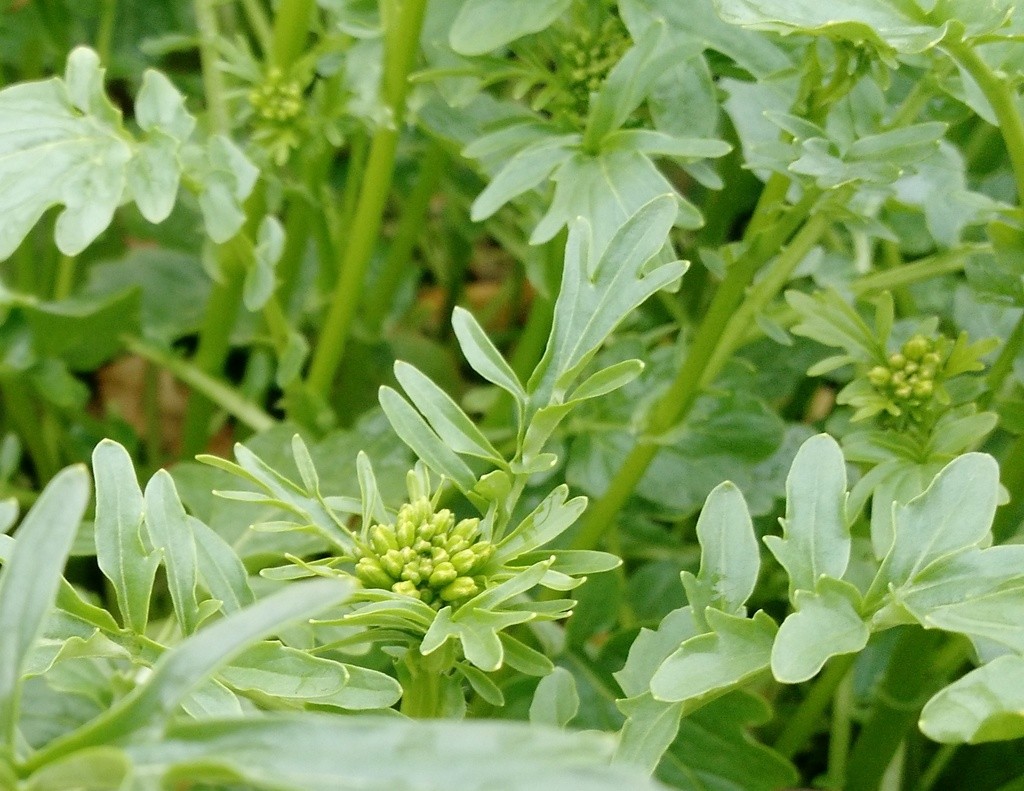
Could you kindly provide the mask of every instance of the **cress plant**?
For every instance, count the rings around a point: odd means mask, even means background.
[[[530,0],[294,0],[12,1],[0,13],[0,791],[411,788],[945,789],[1019,790],[1024,719],[1024,432],[1021,355],[1024,344],[1024,131],[1019,82],[1024,14],[1015,0]]]

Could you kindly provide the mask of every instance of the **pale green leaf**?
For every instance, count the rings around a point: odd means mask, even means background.
[[[540,680],[529,708],[530,723],[548,725],[563,728],[577,715],[580,705],[580,700],[573,674],[561,667],[556,667],[551,673]]]

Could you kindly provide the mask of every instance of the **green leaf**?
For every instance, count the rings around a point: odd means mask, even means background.
[[[453,312],[451,323],[463,354],[475,371],[486,380],[508,392],[520,403],[526,402],[526,393],[513,370],[498,351],[470,312],[460,307],[456,307]]]
[[[199,624],[199,603],[197,598],[198,576],[198,560],[196,544],[186,513],[177,493],[173,480],[167,471],[159,470],[151,479],[145,488],[145,521],[153,547],[162,552],[174,611],[184,633],[191,634]]]
[[[228,666],[221,671],[220,676],[233,688],[245,691],[258,691],[275,698],[331,705],[335,705],[333,699],[348,684],[350,676],[345,666],[332,660],[315,656],[277,642],[262,642],[249,647]]]
[[[650,692],[618,702],[619,709],[628,717],[620,733],[619,745],[615,758],[616,763],[632,765],[651,773],[657,768],[665,752],[674,741],[679,731],[683,710],[683,703],[656,700]]]
[[[80,47],[69,55],[64,79],[17,84],[0,91],[0,181],[5,185],[0,202],[0,261],[10,256],[47,209],[55,205],[64,205],[55,225],[56,244],[64,255],[78,255],[109,225],[125,190],[127,166],[132,157],[131,145],[121,127],[120,114],[102,93],[103,72],[95,51]]]
[[[599,397],[615,391],[625,386],[637,378],[643,372],[644,364],[641,360],[633,359],[619,362],[601,370],[591,375],[574,390],[566,399],[567,403],[574,403]]]
[[[502,467],[505,463],[502,456],[453,399],[418,369],[408,363],[397,361],[394,368],[396,377],[414,405],[422,414],[445,444],[457,453],[474,456],[488,460]]]
[[[530,722],[534,724],[547,725],[563,728],[575,717],[579,710],[580,700],[573,674],[561,667],[556,667],[551,673],[541,679],[534,694],[529,710]]]
[[[131,763],[123,751],[114,747],[101,746],[76,753],[63,759],[47,765],[31,775],[22,788],[26,791],[90,791],[120,791],[131,772]]]
[[[974,743],[1024,738],[1024,657],[1017,655],[1004,655],[973,671],[941,690],[929,700],[922,711],[919,724],[922,732],[933,741],[950,744]]]
[[[243,610],[236,612],[190,636],[160,657],[147,680],[89,724],[53,742],[37,755],[35,761],[42,763],[94,745],[113,743],[134,733],[164,726],[165,721],[192,690],[241,654],[248,647],[267,636],[344,602],[352,592],[352,583],[335,579],[322,579],[293,583]]]
[[[431,470],[450,479],[464,491],[472,490],[476,479],[471,469],[430,427],[409,403],[401,395],[391,388],[385,386],[380,388],[379,394],[380,404],[396,432],[402,439]]]
[[[140,296],[137,290],[131,289],[108,296],[96,298],[74,298],[53,302],[41,302],[23,307],[26,320],[33,333],[33,341],[37,351],[42,355],[60,358],[70,369],[78,371],[92,371],[122,350],[122,334],[136,332],[139,325]]]
[[[851,540],[845,512],[846,496],[846,469],[843,454],[837,442],[828,435],[822,434],[811,438],[802,445],[793,462],[786,484],[787,499],[786,516],[782,521],[784,537],[768,536],[763,540],[789,574],[791,595],[798,590],[813,591],[822,575],[839,580],[845,572],[850,558]]]
[[[92,458],[96,490],[95,536],[97,563],[112,585],[125,626],[138,634],[145,634],[155,574],[160,562],[160,553],[148,551],[143,544],[141,532],[144,520],[144,502],[131,457],[123,446],[111,440],[102,440],[95,449]]]
[[[450,31],[449,42],[454,51],[465,56],[482,55],[502,47],[526,35],[544,30],[570,6],[572,0],[534,0],[527,14],[522,13],[522,7],[514,0],[467,0],[458,13]]]
[[[233,778],[237,784],[304,791],[379,791],[408,787],[411,777],[423,789],[457,788],[461,791],[561,791],[576,791],[653,791],[661,786],[635,770],[607,765],[615,742],[605,734],[572,732],[521,723],[490,721],[411,721],[388,717],[341,717],[307,713],[285,715],[273,713],[257,718],[175,723],[161,740],[131,745],[130,754],[140,772],[165,772],[168,764],[179,767],[179,775],[196,781],[204,777],[221,786]]]
[[[186,173],[203,186],[199,195],[199,204],[207,233],[215,243],[222,244],[233,238],[245,222],[246,216],[242,204],[252,191],[260,172],[230,139],[222,135],[212,137],[202,149],[191,153],[185,162]]]
[[[569,488],[562,485],[557,487],[505,537],[497,542],[497,548],[493,560],[494,564],[506,564],[523,554],[544,547],[573,525],[586,509],[587,499],[583,497],[568,499]]]
[[[705,615],[712,632],[687,639],[656,671],[651,682],[651,691],[657,700],[685,703],[684,711],[689,711],[743,684],[769,668],[772,647],[778,628],[774,621],[761,610],[750,619],[731,615],[709,608]]]
[[[268,214],[260,223],[253,252],[252,264],[246,271],[243,294],[244,302],[247,309],[254,312],[262,309],[273,295],[276,287],[275,268],[284,251],[285,233],[281,223],[274,217]]]
[[[864,648],[870,635],[870,629],[860,614],[860,593],[849,583],[827,577],[820,577],[814,590],[799,589],[792,595],[796,611],[788,616],[780,627],[772,649],[771,666],[774,677],[782,683],[795,684],[808,680],[817,674],[828,659],[834,656],[858,652]]]
[[[531,377],[528,387],[533,397],[546,404],[552,392],[566,389],[609,335],[627,315],[657,291],[676,282],[686,270],[682,262],[666,263],[649,270],[645,267],[662,249],[675,219],[677,203],[672,195],[662,195],[643,206],[618,229],[605,249],[599,253],[591,250],[588,224],[578,221],[570,231],[560,292],[556,301],[551,336],[544,356]]]
[[[568,135],[550,138],[545,138],[530,145],[515,154],[495,175],[473,203],[471,210],[471,220],[479,222],[491,216],[508,202],[545,182],[554,170],[568,159],[574,146],[580,142],[580,135]]]
[[[992,457],[982,453],[970,453],[959,457],[944,467],[925,492],[905,505],[896,505],[894,513],[895,537],[866,598],[868,602],[891,584],[898,587],[939,559],[973,547],[984,541],[989,535],[999,495],[999,467]]]
[[[190,516],[187,520],[195,545],[198,571],[207,589],[214,598],[220,601],[225,613],[235,612],[255,602],[255,597],[249,585],[248,574],[241,560],[231,546],[217,533],[200,520]]]
[[[689,138],[679,137],[655,130],[641,129],[622,129],[611,134],[604,138],[602,146],[605,150],[632,150],[639,151],[651,157],[660,156],[686,160],[697,160],[724,156],[733,149],[729,144],[720,140],[704,138]]]
[[[522,611],[497,613],[464,605],[460,610],[458,621],[453,618],[450,607],[446,607],[438,612],[422,641],[420,651],[425,655],[431,654],[451,638],[459,638],[466,660],[485,672],[493,672],[502,666],[504,658],[503,642],[499,638],[499,633],[510,626],[533,619],[532,613]]]
[[[698,576],[683,571],[683,583],[695,612],[700,613],[709,606],[730,614],[744,614],[744,605],[754,590],[760,569],[760,553],[750,516],[743,495],[733,483],[725,482],[714,489],[709,495],[698,520],[696,530],[701,549],[701,561]]]
[[[51,613],[61,582],[61,575],[89,498],[89,479],[84,467],[76,466],[62,471],[47,485],[19,527],[17,540],[0,576],[0,671],[0,757],[13,750],[18,718],[23,669],[34,644],[42,635],[46,619]]]

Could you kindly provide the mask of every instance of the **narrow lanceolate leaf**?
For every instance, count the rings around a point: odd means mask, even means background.
[[[789,574],[791,595],[796,590],[814,590],[817,580],[823,575],[838,579],[845,573],[850,557],[851,540],[845,513],[846,489],[846,474],[844,457],[836,441],[823,433],[808,440],[801,446],[791,468],[786,484],[787,498],[786,516],[782,521],[784,537],[769,536],[763,540]]]
[[[688,639],[663,663],[652,678],[651,691],[657,700],[686,703],[685,710],[692,710],[714,698],[742,684],[768,669],[777,628],[775,622],[762,611],[747,619],[709,609],[706,614],[709,626],[715,631]]]
[[[481,457],[501,466],[505,464],[503,457],[452,398],[425,375],[412,365],[399,361],[394,368],[396,377],[417,409],[421,412],[441,439],[457,453]]]
[[[191,634],[199,624],[199,605],[197,597],[198,575],[198,559],[195,541],[185,510],[179,498],[172,477],[164,470],[160,470],[153,477],[145,489],[145,520],[153,546],[162,551],[174,611],[184,633]]]
[[[451,324],[463,354],[468,362],[480,376],[508,392],[520,403],[526,401],[526,393],[513,370],[493,344],[470,312],[457,306],[453,312]]]
[[[690,603],[700,615],[705,607],[710,606],[731,614],[742,614],[743,606],[754,590],[760,569],[759,549],[751,520],[743,495],[733,483],[725,482],[711,491],[701,512],[696,529],[701,548],[701,562],[698,577],[685,573],[684,584],[690,597]]]
[[[162,724],[191,691],[241,654],[246,648],[276,632],[342,603],[349,597],[353,588],[351,582],[334,579],[321,579],[293,583],[276,593],[197,632],[161,656],[148,679],[101,716],[76,731],[55,741],[35,756],[30,763],[40,765],[76,751],[99,744],[111,744],[131,734]]]
[[[24,667],[33,646],[43,632],[44,624],[52,609],[61,583],[63,569],[89,499],[89,479],[84,467],[76,466],[62,471],[47,486],[18,529],[16,543],[0,575],[0,758],[13,748],[18,719],[18,708]]]
[[[452,25],[449,38],[452,49],[463,55],[482,55],[512,42],[525,35],[543,30],[553,22],[569,7],[571,0],[533,0],[527,15],[522,13],[522,6],[517,5],[517,0],[469,0],[461,8]]]
[[[938,742],[952,744],[1010,740],[1024,737],[1024,657],[1017,655],[1004,655],[971,672],[937,693],[925,706],[920,717],[920,729],[927,737]]]
[[[818,673],[830,657],[861,651],[867,643],[870,633],[869,627],[859,613],[860,594],[852,584],[822,576],[815,591],[799,589],[794,596],[795,612],[789,615],[780,628],[772,649],[771,666],[773,674],[779,682],[794,684],[808,680]]]
[[[476,479],[469,467],[431,428],[409,403],[396,391],[388,387],[381,387],[379,394],[380,404],[397,434],[431,470],[448,478],[465,491],[472,489]]]
[[[894,539],[869,593],[877,595],[889,585],[901,586],[937,560],[981,544],[989,534],[996,509],[999,487],[999,468],[993,457],[979,453],[970,453],[953,460],[939,473],[925,492],[905,505],[896,505],[894,513]]]
[[[236,611],[253,603],[255,598],[249,584],[248,574],[241,560],[235,551],[218,533],[196,518],[188,517],[188,524],[191,530],[196,547],[198,570],[204,584],[212,596],[221,602],[224,612],[228,613]]]
[[[159,553],[147,551],[142,542],[141,531],[144,519],[144,503],[131,458],[126,449],[112,440],[104,439],[95,449],[92,457],[96,491],[95,537],[98,565],[113,587],[124,625],[136,633],[143,634],[147,623],[154,578],[160,561]]]

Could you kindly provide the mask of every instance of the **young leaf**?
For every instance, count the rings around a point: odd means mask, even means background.
[[[148,618],[153,583],[160,560],[159,552],[148,552],[142,542],[141,530],[144,522],[144,502],[130,455],[121,445],[111,440],[102,440],[95,449],[92,458],[96,490],[95,540],[98,566],[111,582],[125,626],[138,634],[144,634]]]
[[[970,453],[953,460],[942,470],[923,494],[904,505],[896,505],[894,511],[895,537],[866,598],[870,600],[891,584],[899,587],[937,560],[978,545],[989,535],[999,495],[999,467],[992,457],[982,453]]]
[[[249,585],[248,574],[236,552],[220,535],[197,518],[189,516],[187,521],[195,542],[197,557],[197,568],[207,589],[213,597],[221,602],[225,613],[235,612],[255,602],[255,597]]]
[[[521,13],[522,9],[515,0],[468,0],[462,6],[451,28],[449,42],[454,52],[469,56],[482,55],[502,47],[526,35],[544,30],[570,6],[572,0],[534,0],[527,14]]]
[[[784,537],[766,536],[764,542],[789,574],[791,597],[796,590],[814,591],[818,580],[823,575],[839,580],[845,572],[850,558],[851,541],[845,513],[846,491],[846,472],[843,454],[837,442],[828,435],[822,434],[805,441],[793,461],[786,483],[787,501],[786,516],[782,521]]]
[[[556,667],[550,674],[541,679],[534,694],[529,711],[530,722],[564,728],[576,715],[579,709],[580,701],[573,675],[563,667]]]
[[[450,479],[464,491],[471,490],[476,480],[472,471],[452,449],[433,431],[416,411],[401,395],[390,387],[380,387],[379,398],[381,406],[398,435],[431,470]]]
[[[655,292],[675,282],[686,270],[681,261],[665,264],[645,272],[645,265],[661,251],[676,217],[676,199],[670,195],[664,195],[649,202],[620,227],[597,260],[591,260],[588,225],[583,221],[577,222],[570,231],[560,292],[556,301],[551,338],[544,355],[528,384],[532,397],[544,405],[556,390],[565,390],[607,337],[626,316]]]
[[[506,203],[546,181],[553,171],[568,159],[574,146],[581,140],[578,134],[541,139],[517,152],[491,180],[486,187],[474,201],[471,208],[471,220],[479,222],[493,215]]]
[[[526,393],[513,370],[498,351],[470,312],[460,307],[456,307],[453,312],[451,323],[463,354],[475,371],[486,380],[508,392],[520,403],[526,402]]]
[[[730,614],[743,614],[743,606],[754,590],[760,569],[760,553],[750,516],[743,495],[733,483],[725,482],[711,491],[701,512],[696,529],[701,549],[701,562],[698,576],[683,571],[683,583],[695,612],[700,613],[709,606]]]
[[[769,668],[772,647],[778,628],[773,620],[761,610],[749,619],[707,609],[706,617],[712,632],[687,639],[656,671],[651,682],[651,691],[657,700],[685,703],[684,711],[691,711],[718,696],[741,685]]]
[[[396,377],[417,409],[421,412],[441,439],[456,453],[474,456],[488,460],[500,466],[505,464],[503,457],[450,396],[416,368],[399,360],[394,367]]]
[[[46,619],[50,614],[61,583],[61,575],[89,499],[89,478],[83,466],[64,469],[47,485],[19,527],[14,547],[0,574],[0,661],[0,758],[6,758],[14,748],[24,667],[33,646],[42,634]]]
[[[34,763],[42,764],[79,750],[102,743],[110,743],[162,723],[192,690],[241,654],[250,645],[284,628],[344,602],[352,592],[352,583],[335,579],[322,579],[293,583],[272,595],[197,632],[161,656],[148,679],[99,717],[77,730],[56,740],[34,756]]]
[[[818,581],[815,590],[799,589],[792,595],[796,611],[788,616],[780,627],[772,649],[771,666],[774,677],[782,683],[795,684],[808,680],[818,673],[828,659],[834,656],[858,652],[864,648],[870,635],[870,629],[859,613],[860,595],[856,588],[849,583],[822,576]]]
[[[929,738],[939,743],[956,744],[1020,739],[1024,734],[1024,657],[1017,655],[1004,655],[969,673],[939,692],[929,700],[922,711],[919,724],[922,732]]]
[[[147,484],[144,497],[145,505],[145,521],[153,546],[162,551],[174,612],[184,633],[191,634],[198,627],[199,603],[197,597],[198,575],[198,559],[195,539],[183,506],[179,498],[172,477],[164,470],[159,470]]]

